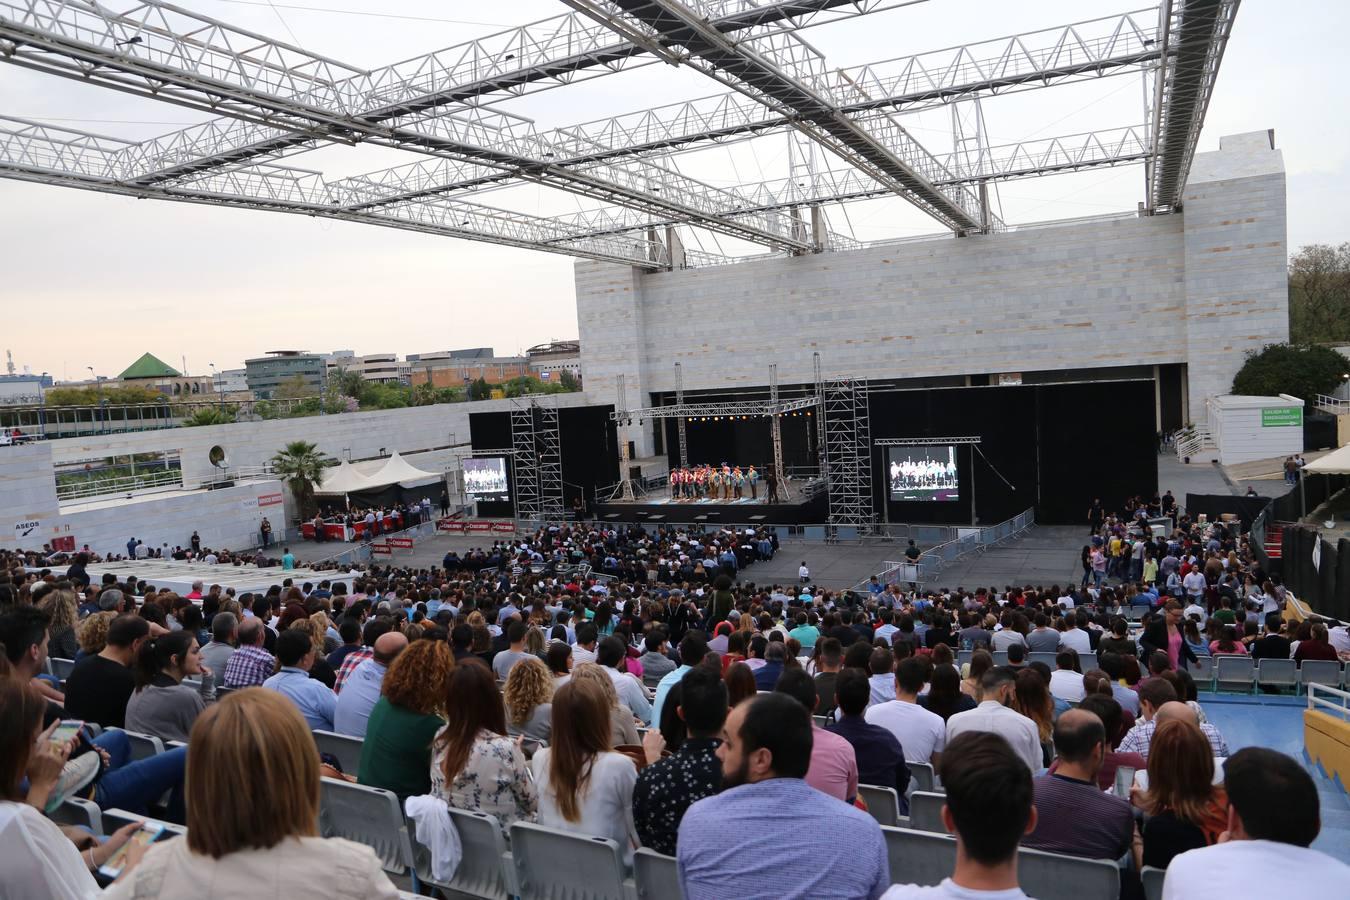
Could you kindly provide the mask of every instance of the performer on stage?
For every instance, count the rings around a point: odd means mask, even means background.
[[[742,471],[738,465],[732,470],[732,479],[735,499],[739,500],[743,498],[743,488],[745,479]]]
[[[776,471],[770,467],[765,476],[768,497],[767,502],[771,504],[778,504],[778,476]]]
[[[746,480],[749,485],[752,500],[757,499],[757,483],[759,476],[754,466],[750,465],[746,473]]]

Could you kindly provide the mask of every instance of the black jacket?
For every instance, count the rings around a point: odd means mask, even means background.
[[[1157,616],[1144,631],[1139,641],[1141,649],[1141,659],[1146,663],[1149,654],[1155,650],[1167,651],[1169,640],[1165,617]],[[1198,665],[1198,657],[1185,641],[1180,622],[1175,629],[1182,638],[1178,656],[1179,668],[1188,669],[1187,660]]]

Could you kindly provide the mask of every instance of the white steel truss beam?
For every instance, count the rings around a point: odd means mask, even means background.
[[[961,187],[935,187],[936,161],[895,119],[880,118],[867,129],[841,111],[833,96],[818,86],[828,69],[820,53],[794,36],[767,26],[751,29],[733,39],[709,23],[704,8],[673,0],[568,0],[625,36],[643,36],[655,46],[678,46],[680,51],[661,51],[673,61],[684,63],[794,120],[794,126],[959,234],[984,230],[987,217],[976,194]],[[847,90],[867,98],[855,84]]]
[[[1169,212],[1180,208],[1184,189],[1219,69],[1240,0],[1164,0],[1160,11],[1162,40],[1164,47],[1156,79],[1153,115],[1153,128],[1156,140],[1148,174],[1148,207],[1155,212]]]
[[[864,114],[880,109],[917,110],[972,96],[1036,89],[1063,83],[1133,72],[1159,58],[1155,26],[1147,17],[1157,12],[1152,9],[833,71],[824,87],[832,91],[837,83],[857,86],[839,108],[865,124],[871,119]],[[793,119],[741,93],[732,92],[550,130],[542,136],[556,165],[567,167],[632,155],[664,154],[709,141],[727,142],[789,127]],[[389,201],[511,183],[515,176],[495,170],[470,168],[452,161],[430,160],[401,167],[410,177],[396,176],[395,182],[413,185],[410,195],[387,194]],[[361,177],[381,180],[383,172]]]
[[[130,196],[282,212],[328,218],[597,259],[645,268],[669,267],[668,247],[638,234],[590,234],[569,223],[443,198],[435,204],[407,202],[388,206],[376,211],[345,210],[319,173],[267,164],[204,174],[188,184],[131,185],[114,177],[114,158],[121,143],[116,139],[0,116],[0,177]],[[731,260],[686,250],[694,264],[708,265]]]
[[[352,76],[350,67],[165,4],[147,2],[120,16],[98,7],[55,0],[0,1],[0,58],[12,63],[197,108],[211,109],[270,130],[274,124],[330,140],[366,140],[513,172],[524,178],[618,205],[656,213],[665,211],[682,220],[771,247],[799,251],[813,248],[787,230],[774,230],[772,221],[726,220],[717,207],[734,205],[734,197],[668,169],[635,159],[581,173],[554,166],[548,150],[529,129],[507,129],[507,116],[472,108],[465,116],[421,118],[418,131],[393,120],[393,124],[368,122],[355,113],[357,104],[337,75]],[[210,171],[189,161],[178,175]]]

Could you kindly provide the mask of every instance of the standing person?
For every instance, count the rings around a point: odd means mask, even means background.
[[[1228,801],[1225,842],[1179,854],[1168,867],[1163,892],[1164,900],[1216,900],[1242,896],[1322,896],[1350,882],[1350,866],[1309,847],[1320,831],[1319,796],[1312,778],[1296,761],[1271,749],[1251,747],[1239,751],[1224,762],[1224,780]]]
[[[676,854],[678,829],[687,809],[696,801],[718,793],[722,786],[722,769],[717,750],[728,710],[727,687],[717,673],[701,666],[689,671],[680,681],[677,713],[687,728],[688,734],[675,753],[648,766],[639,773],[633,794],[633,819],[641,845],[667,855]]]
[[[809,583],[810,577],[810,572],[805,560],[804,559],[798,569],[799,581],[803,584]]]
[[[945,828],[956,836],[956,861],[952,875],[933,888],[910,884],[892,886],[884,895],[884,900],[1029,900],[1018,885],[1017,864],[1019,840],[1036,829],[1038,820],[1030,774],[1006,741],[996,734],[972,732],[954,739],[944,759],[940,773],[946,796],[940,814]]]
[[[722,762],[723,790],[690,806],[680,824],[677,848],[678,868],[683,895],[690,900],[781,900],[789,883],[794,896],[821,898],[879,898],[890,883],[888,858],[880,827],[870,815],[813,789],[803,780],[811,764],[813,731],[809,712],[794,698],[776,693],[756,696],[732,709],[723,728],[723,742],[717,752]],[[790,808],[795,821],[809,822],[812,829],[831,838],[813,848],[808,858],[778,830],[764,825],[780,818]]]
[[[285,571],[293,571],[296,567],[296,561],[294,556],[291,552],[289,547],[283,547],[282,568]]]
[[[775,504],[779,502],[778,489],[779,479],[777,471],[771,467],[765,474],[765,479],[767,495],[767,502],[771,504]]]
[[[1100,498],[1094,498],[1087,515],[1090,530],[1089,534],[1095,536],[1100,532],[1105,519],[1105,511]]]
[[[195,558],[201,556],[201,539],[197,531],[194,530],[190,539],[190,544]]]
[[[271,543],[272,526],[268,518],[264,515],[260,527],[260,531],[262,547],[265,549],[269,548]]]
[[[1169,664],[1172,669],[1187,668],[1186,661],[1198,664],[1198,657],[1186,642],[1181,622],[1182,618],[1182,607],[1178,601],[1168,601],[1160,614],[1155,614],[1139,640],[1139,644],[1144,651],[1150,653],[1155,650],[1161,650],[1167,653]],[[1204,576],[1200,575],[1200,581],[1204,583]]]
[[[558,690],[552,703],[556,712],[551,746],[538,750],[530,764],[538,788],[540,825],[614,840],[628,864],[638,843],[633,817],[633,795],[638,769],[630,757],[612,750],[608,702],[601,688],[594,683],[574,678]],[[659,736],[645,747],[649,763],[660,758]]]

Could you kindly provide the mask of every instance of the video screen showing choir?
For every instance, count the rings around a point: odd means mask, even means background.
[[[509,491],[505,457],[489,457],[487,458],[467,458],[463,460],[464,491],[477,500],[509,500]]]
[[[888,462],[888,476],[890,499],[894,501],[954,501],[959,499],[959,482],[955,445],[935,445],[931,446],[903,446],[890,448]]]

